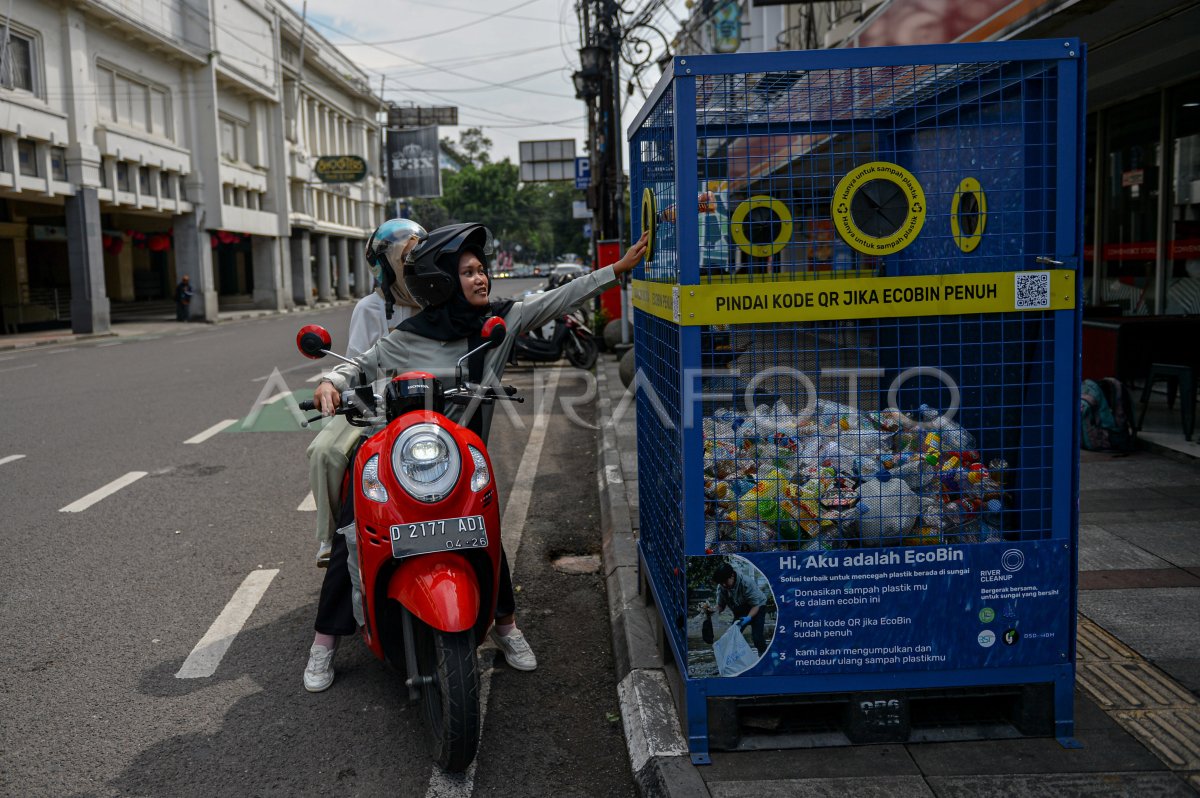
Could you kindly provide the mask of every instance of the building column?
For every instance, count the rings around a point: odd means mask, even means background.
[[[366,296],[373,288],[373,280],[365,259],[365,240],[357,239],[349,243],[353,260],[353,271],[356,276],[355,291],[359,297]]]
[[[337,299],[347,299],[351,297],[350,274],[350,266],[348,248],[348,239],[340,235],[337,239],[337,261],[338,275],[336,291]],[[357,285],[355,291],[359,290]]]
[[[113,293],[110,299],[122,302],[131,302],[135,300],[133,252],[131,241],[124,246],[119,254],[105,256],[106,286],[111,286]]]
[[[283,309],[292,310],[297,306],[294,298],[293,281],[292,252],[293,247],[289,239],[285,238],[276,239],[280,260],[280,272],[281,278],[280,299]]]
[[[255,235],[251,237],[254,286],[252,296],[255,307],[282,310],[284,306],[283,299],[281,265],[279,238]]]
[[[327,302],[332,299],[332,290],[330,256],[329,236],[324,234],[315,234],[317,269],[316,279],[317,283],[317,301]]]
[[[292,283],[292,296],[297,307],[307,307],[313,305],[313,284],[311,268],[311,235],[309,230],[300,228],[294,228],[290,238]]]
[[[190,319],[216,323],[218,316],[218,302],[214,279],[210,235],[200,225],[197,211],[174,217],[174,240],[177,282],[185,275],[189,275],[193,296],[190,303]]]
[[[71,310],[72,332],[77,333],[102,333],[110,330],[110,306],[105,290],[105,277],[101,225],[97,189],[89,187],[79,187],[74,195],[65,199],[65,210],[68,244],[68,265],[72,289]]]

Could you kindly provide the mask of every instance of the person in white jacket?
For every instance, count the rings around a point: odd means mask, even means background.
[[[400,263],[404,255],[427,237],[426,229],[411,220],[399,218],[386,221],[373,233],[366,246],[366,259],[378,288],[357,302],[352,314],[346,356],[355,357],[370,349],[395,326],[408,319],[419,307],[400,276],[396,274],[387,255],[390,251]],[[310,483],[317,509],[316,532],[318,547],[316,562],[318,567],[327,567],[332,546],[342,477],[347,467],[350,454],[362,433],[361,429],[350,425],[343,416],[336,416],[328,422],[307,449]]]
[[[457,360],[478,346],[484,321],[496,315],[504,319],[509,331],[499,346],[468,359],[469,380],[477,384],[498,385],[517,335],[540,326],[587,301],[616,283],[618,276],[632,269],[645,253],[648,236],[644,234],[617,263],[521,301],[490,299],[487,265],[491,239],[490,231],[478,224],[463,224],[435,230],[409,253],[402,268],[410,292],[424,307],[367,351],[325,375],[314,393],[315,406],[325,415],[333,414],[340,403],[340,394],[362,375],[368,381],[413,369],[429,372],[444,383],[454,385]],[[327,689],[334,680],[332,662],[339,637],[356,632],[345,542],[337,536],[319,599],[314,638],[304,676],[304,687],[312,693]],[[536,655],[516,624],[514,591],[506,558],[502,555],[494,626],[489,634],[511,667],[529,672],[537,667]],[[475,431],[487,443],[491,406],[468,408],[453,404],[444,411],[450,419]]]

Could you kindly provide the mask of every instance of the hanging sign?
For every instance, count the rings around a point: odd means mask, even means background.
[[[843,177],[836,187],[831,205],[831,214],[838,233],[850,247],[866,255],[886,255],[898,252],[910,244],[920,232],[926,217],[926,203],[922,187],[913,174],[897,164],[885,162],[869,162],[858,167]]]

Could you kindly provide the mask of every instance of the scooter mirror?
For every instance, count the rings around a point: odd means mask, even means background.
[[[296,343],[299,350],[303,355],[311,359],[322,359],[332,347],[331,334],[324,328],[318,325],[305,325],[297,334]]]
[[[502,318],[497,316],[489,319],[483,325],[481,332],[481,336],[485,342],[492,348],[499,346],[505,339],[507,333],[507,329],[505,323]]]

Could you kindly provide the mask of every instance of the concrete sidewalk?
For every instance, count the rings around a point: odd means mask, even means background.
[[[1075,738],[1083,747],[1067,750],[1054,739],[1032,738],[961,742],[867,745],[837,748],[712,752],[712,765],[692,766],[668,684],[673,654],[658,647],[657,611],[639,591],[637,546],[638,498],[635,405],[620,380],[615,359],[603,354],[598,364],[600,441],[598,469],[606,573],[623,719],[633,771],[643,795],[773,798],[777,796],[1179,796],[1200,794],[1200,662],[1200,464],[1144,451],[1127,457],[1081,452],[1080,578]]]
[[[135,337],[143,335],[158,335],[168,332],[176,332],[208,326],[201,322],[191,322],[183,323],[174,321],[173,311],[169,314],[112,320],[109,332],[81,334],[72,333],[69,328],[0,335],[0,351],[21,350],[39,346],[71,344],[117,337]],[[259,309],[233,310],[219,313],[217,324],[231,323],[256,318],[294,313],[305,313],[353,304],[357,299],[323,301],[309,307],[299,307],[288,310]]]

